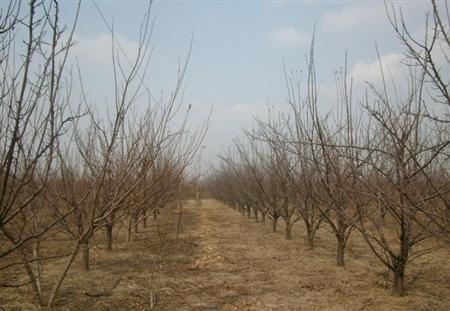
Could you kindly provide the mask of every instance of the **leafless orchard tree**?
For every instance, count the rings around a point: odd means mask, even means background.
[[[0,257],[15,256],[15,252],[19,252],[22,262],[29,277],[39,303],[44,305],[44,297],[39,280],[36,276],[40,273],[39,266],[34,269],[32,257],[39,256],[38,247],[40,240],[63,220],[72,213],[72,208],[54,218],[48,218],[44,195],[53,181],[56,156],[55,147],[70,124],[77,116],[69,112],[77,109],[68,109],[71,87],[70,80],[65,79],[64,70],[70,48],[73,44],[72,38],[78,17],[79,5],[77,9],[75,21],[70,28],[61,24],[60,17],[60,10],[57,2],[38,1],[34,0],[25,5],[20,2],[11,1],[0,15],[0,46],[1,90],[0,119],[1,127],[0,134],[1,148],[0,230],[2,237]]]
[[[2,243],[0,258],[22,247],[26,242],[42,235],[59,221],[57,220],[37,232],[31,232],[27,228],[31,219],[40,212],[36,205],[32,211],[33,202],[44,192],[51,174],[55,158],[55,147],[56,143],[74,117],[68,113],[68,104],[66,91],[70,91],[71,86],[63,82],[63,70],[72,41],[73,28],[67,30],[59,24],[60,12],[57,4],[40,1],[31,1],[26,9],[22,8],[21,3],[11,2],[1,17],[0,49],[1,83],[0,129],[1,155],[0,230],[7,243]],[[23,35],[22,30],[26,31],[23,50],[15,44],[16,36]],[[69,38],[65,40],[61,36],[69,31]],[[23,57],[17,58],[16,53],[23,53]]]
[[[436,241],[422,243],[433,236],[448,242],[448,200],[449,189],[448,162],[449,133],[448,124],[448,67],[449,63],[448,18],[448,3],[432,1],[432,14],[426,16],[424,38],[412,36],[401,10],[394,7],[387,8],[388,16],[394,29],[405,48],[406,64],[410,70],[407,95],[401,100],[398,95],[391,96],[388,91],[384,68],[380,65],[380,74],[383,79],[383,86],[380,90],[369,84],[373,98],[366,97],[364,107],[371,121],[365,145],[351,145],[353,149],[362,148],[370,155],[364,163],[365,169],[358,176],[363,186],[358,188],[362,196],[367,196],[371,202],[362,208],[364,216],[360,218],[360,231],[377,258],[393,273],[393,295],[403,295],[405,291],[405,273],[407,265],[413,260],[442,246]]]
[[[376,257],[394,274],[393,293],[397,295],[404,295],[404,282],[406,265],[412,260],[441,246],[436,243],[423,243],[430,235],[439,223],[444,211],[446,201],[441,199],[447,197],[450,189],[449,180],[439,173],[448,169],[445,158],[440,155],[443,150],[448,149],[449,142],[448,129],[442,132],[442,127],[437,127],[425,118],[422,94],[423,80],[411,77],[410,94],[403,103],[396,103],[383,93],[379,94],[375,103],[365,106],[374,123],[370,138],[371,144],[369,148],[371,156],[366,163],[367,167],[365,176],[361,176],[371,203],[362,207],[365,215],[361,219],[360,230]]]
[[[424,75],[420,78],[423,84],[424,93],[419,95],[423,96],[424,103],[420,111],[423,116],[439,123],[448,123],[450,114],[449,80],[450,58],[450,19],[448,1],[440,1],[430,0],[430,12],[428,12],[424,20],[423,31],[418,34],[410,30],[407,20],[408,16],[404,16],[402,9],[392,4],[386,7],[387,14],[393,28],[404,47],[404,52],[408,65],[420,70],[421,74],[415,75]],[[448,240],[447,227],[448,229],[448,219],[442,218],[436,218],[435,221],[441,221],[442,229],[438,234],[438,237]],[[447,200],[445,204],[448,210],[450,203],[445,197],[441,197],[442,200]],[[448,157],[448,152],[445,151],[440,154]],[[448,172],[448,168],[441,173]]]
[[[357,207],[363,203],[359,196],[349,197],[344,190],[347,187],[356,188],[357,184],[356,176],[364,158],[353,156],[359,153],[359,149],[351,148],[358,143],[359,121],[354,115],[352,104],[352,90],[346,74],[346,65],[341,71],[336,73],[337,99],[337,109],[333,112],[324,115],[320,112],[318,104],[318,94],[314,58],[314,40],[307,61],[307,70],[306,93],[304,103],[300,102],[298,92],[299,86],[294,77],[287,80],[290,105],[293,111],[294,119],[294,128],[292,132],[296,134],[291,140],[294,144],[294,152],[304,157],[299,161],[305,168],[304,172],[310,175],[301,177],[312,180],[306,184],[309,193],[303,197],[316,208],[320,210],[320,217],[316,219],[318,224],[322,216],[336,237],[337,247],[336,260],[338,266],[344,266],[345,247],[359,217]],[[339,146],[349,146],[343,149]]]
[[[288,203],[287,184],[280,184],[280,176],[277,171],[280,165],[276,161],[276,155],[266,146],[256,139],[253,134],[248,136],[248,149],[241,143],[236,143],[236,149],[240,158],[240,163],[246,167],[256,187],[257,200],[262,207],[265,213],[272,221],[272,228],[273,232],[277,232],[277,223]]]
[[[297,165],[293,171],[294,175],[295,190],[292,194],[292,199],[296,208],[304,223],[306,228],[306,239],[307,243],[310,247],[314,247],[314,240],[316,233],[323,221],[325,214],[321,208],[320,201],[314,193],[315,186],[320,182],[319,175],[315,168],[311,154],[312,149],[318,147],[307,142],[308,133],[313,133],[314,129],[312,123],[308,117],[308,106],[302,99],[300,76],[294,72],[288,75],[285,67],[285,77],[287,93],[287,100],[290,107],[290,114],[285,118],[285,122],[287,129],[287,134],[283,139],[285,145],[297,160]]]
[[[258,131],[255,133],[246,133],[249,138],[261,141],[267,146],[269,156],[266,155],[261,157],[262,163],[262,167],[267,167],[271,168],[270,174],[274,174],[274,183],[278,185],[279,198],[275,200],[282,206],[279,209],[281,218],[285,221],[285,238],[291,239],[292,226],[300,219],[298,206],[293,199],[297,197],[298,187],[296,171],[299,166],[299,158],[295,156],[286,144],[286,140],[287,132],[286,127],[283,121],[283,115],[279,115],[278,117],[270,116],[267,122],[258,122]]]
[[[407,21],[407,16],[404,16],[402,9],[395,6],[393,2],[390,5],[386,4],[386,11],[390,22],[400,41],[403,45],[405,55],[408,60],[408,64],[419,68],[423,71],[425,84],[430,93],[432,101],[447,106],[443,118],[427,111],[426,116],[438,121],[448,122],[448,106],[450,106],[450,100],[448,71],[450,64],[449,52],[450,50],[450,19],[448,1],[442,1],[430,0],[431,8],[425,18],[423,31],[418,34],[414,33],[409,29]]]

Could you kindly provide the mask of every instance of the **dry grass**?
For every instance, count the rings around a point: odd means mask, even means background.
[[[449,250],[443,250],[424,256],[413,263],[408,271],[407,288],[408,294],[401,298],[391,296],[389,290],[385,288],[384,269],[373,256],[363,240],[355,233],[349,242],[345,268],[340,268],[335,265],[334,251],[335,243],[333,235],[323,227],[318,234],[315,250],[308,249],[304,241],[303,226],[299,223],[293,228],[293,240],[288,241],[284,239],[280,221],[280,233],[271,233],[270,223],[263,226],[212,200],[205,200],[200,207],[189,201],[184,210],[183,229],[177,241],[175,233],[175,211],[165,211],[160,222],[161,236],[157,234],[155,226],[141,231],[132,243],[126,243],[121,235],[112,254],[101,248],[103,241],[98,236],[98,246],[93,248],[91,272],[84,272],[77,261],[64,284],[56,309],[63,310],[150,310],[150,295],[157,296],[157,303],[153,310],[391,310],[450,310],[450,273]],[[17,288],[1,288],[0,303],[6,310],[37,310],[28,286]],[[47,275],[60,269],[61,263],[57,262],[45,267]],[[16,272],[15,281],[23,280],[23,275]],[[96,294],[108,294],[98,297],[91,297]],[[6,277],[3,271],[2,280]]]

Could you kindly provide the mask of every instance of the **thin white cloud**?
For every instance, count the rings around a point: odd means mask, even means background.
[[[366,81],[378,87],[382,81],[382,77],[380,63],[381,62],[385,78],[387,82],[393,80],[397,83],[404,81],[408,74],[408,69],[406,65],[402,63],[404,56],[399,53],[390,53],[380,56],[380,60],[376,59],[372,62],[358,61],[353,67],[349,75],[353,80],[356,86],[362,86]]]
[[[302,45],[305,45],[309,43],[311,35],[305,32],[300,31],[293,27],[289,27],[273,31],[268,34],[268,38],[271,43],[277,47],[286,48]]]
[[[77,58],[80,62],[80,63],[92,65],[111,65],[112,61],[112,38],[110,34],[104,33],[91,38],[87,38],[76,35],[74,38],[77,43],[71,50],[71,56]],[[119,34],[115,34],[116,41],[118,41],[129,59],[133,60],[137,54],[138,48],[138,43],[128,38],[124,35]],[[115,47],[118,51],[120,59],[124,59],[123,53],[116,42]]]
[[[354,30],[362,27],[366,28],[376,25],[386,24],[386,12],[383,2],[374,4],[373,3],[354,6],[350,6],[338,11],[327,11],[323,13],[320,19],[320,24],[325,31],[334,32],[341,32]]]

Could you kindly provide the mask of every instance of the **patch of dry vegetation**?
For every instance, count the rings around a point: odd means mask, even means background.
[[[210,290],[221,299],[209,299],[220,310],[447,310],[450,306],[450,265],[447,259],[450,253],[447,249],[423,256],[410,266],[406,283],[408,294],[403,297],[392,296],[385,281],[386,269],[373,255],[362,237],[355,233],[348,245],[346,265],[342,268],[334,265],[335,237],[326,227],[322,227],[317,234],[316,247],[312,250],[305,242],[306,236],[303,224],[294,224],[292,240],[286,240],[281,233],[272,233],[269,224],[264,225],[247,219],[232,209],[224,208],[223,204],[209,200],[194,211],[201,213],[203,221],[200,231],[204,240],[200,243],[199,274],[199,283],[206,281]],[[201,274],[209,274],[209,280],[201,279]]]
[[[385,269],[371,254],[367,245],[359,235],[355,234],[348,245],[346,266],[342,268],[334,264],[335,239],[325,226],[318,231],[315,249],[309,248],[305,242],[304,229],[300,223],[294,224],[292,240],[286,240],[281,233],[272,233],[269,225],[255,222],[214,200],[204,200],[201,207],[191,201],[183,208],[181,230],[177,240],[178,209],[173,208],[162,211],[158,221],[160,227],[154,222],[147,228],[140,227],[131,242],[126,242],[126,230],[119,231],[113,252],[106,251],[102,232],[95,236],[95,242],[91,250],[91,271],[85,272],[79,257],[69,273],[55,305],[56,310],[149,310],[153,304],[153,310],[446,310],[450,307],[450,265],[447,259],[450,254],[447,248],[421,257],[410,268],[406,282],[408,294],[400,298],[392,296],[386,286]],[[0,294],[0,305],[7,310],[39,310],[29,284],[15,288],[2,287]],[[27,281],[23,271],[18,267],[16,271],[2,271],[0,278],[2,283],[15,284]],[[43,265],[49,286],[53,282],[64,261],[53,261]],[[54,241],[47,247],[53,249],[64,248],[64,241]]]
[[[177,240],[178,208],[171,208],[161,212],[160,217],[146,228],[140,226],[132,241],[127,242],[126,228],[122,228],[115,238],[117,242],[111,252],[106,249],[104,233],[98,232],[91,247],[90,257],[91,271],[84,270],[80,255],[66,277],[62,290],[55,303],[55,309],[60,310],[149,310],[152,305],[154,310],[168,310],[164,307],[173,303],[172,295],[176,295],[178,271],[186,269],[193,260],[193,254],[195,250],[195,238],[190,235],[191,228],[196,226],[198,215],[192,214],[188,208],[183,215],[182,230]],[[18,287],[2,287],[0,293],[0,305],[7,310],[40,310],[29,284]],[[59,272],[64,264],[64,260],[53,260],[43,264],[42,269],[46,276],[43,287],[51,286],[57,278]],[[2,284],[16,285],[27,281],[21,266],[13,270],[9,269],[0,271],[0,279]],[[54,240],[45,244],[45,248],[57,253],[64,251],[68,247],[65,240]]]

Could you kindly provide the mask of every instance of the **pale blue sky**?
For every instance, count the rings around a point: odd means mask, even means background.
[[[204,158],[210,160],[241,133],[241,127],[251,125],[253,115],[264,116],[267,104],[282,109],[286,106],[282,64],[283,58],[289,69],[305,69],[305,58],[313,29],[316,23],[316,60],[324,107],[333,105],[334,85],[333,71],[343,65],[345,51],[349,56],[349,71],[354,77],[356,86],[362,88],[364,79],[377,82],[378,68],[374,43],[378,43],[382,59],[395,75],[403,74],[399,64],[402,56],[402,50],[387,20],[384,3],[380,1],[209,1],[181,1],[155,1],[151,11],[156,20],[152,43],[154,51],[147,83],[154,94],[159,94],[162,89],[169,93],[176,80],[178,60],[184,58],[189,47],[192,34],[194,34],[193,48],[186,81],[185,107],[192,103],[192,122],[198,122],[205,118],[211,104],[215,104],[209,133],[205,143],[206,147]],[[73,51],[78,58],[89,94],[93,101],[102,101],[111,95],[110,36],[92,2],[87,0],[82,5],[80,21],[76,33],[79,44]],[[96,0],[97,4],[110,23],[114,15],[116,33],[124,48],[132,52],[137,40],[139,25],[147,5],[147,1],[104,1]],[[424,15],[430,4],[425,1],[395,1],[393,5],[403,7],[405,16],[409,22],[413,33],[420,33],[424,24]],[[66,17],[74,6],[74,2],[66,1],[63,7]]]

